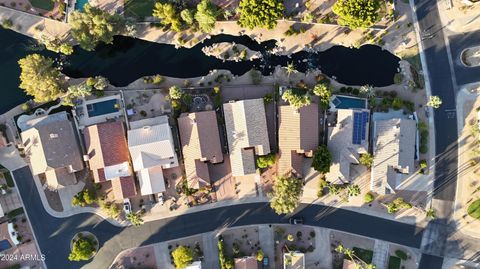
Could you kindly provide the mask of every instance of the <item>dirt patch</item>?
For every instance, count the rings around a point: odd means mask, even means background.
[[[127,250],[121,253],[111,268],[150,268],[155,269],[157,268],[153,245],[137,248]]]

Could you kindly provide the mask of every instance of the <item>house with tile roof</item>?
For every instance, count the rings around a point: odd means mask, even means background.
[[[303,175],[303,163],[304,157],[313,157],[313,151],[319,146],[319,117],[317,104],[311,104],[297,110],[289,105],[282,105],[278,106],[278,117],[279,123],[278,127],[279,145],[279,153],[280,157],[278,163],[278,175],[284,175],[290,173],[302,179]]]
[[[208,167],[208,163],[214,164],[223,162],[223,155],[215,111],[202,111],[204,112],[186,113],[181,115],[178,119],[178,124],[183,155],[185,170],[188,183],[190,188],[198,189],[202,187],[210,184],[210,176]]]
[[[226,128],[226,135],[227,137],[233,176],[243,176],[255,173],[255,155],[266,155],[270,153],[270,146],[267,127],[265,109],[263,99],[251,99],[249,100],[233,101],[223,104],[224,115]]]
[[[245,257],[239,258],[235,258],[234,261],[234,269],[258,269],[258,262],[256,257],[254,256],[247,256]]]
[[[295,252],[285,252],[283,255],[283,268],[286,269],[305,269],[305,254],[297,251],[293,251]]]
[[[78,183],[74,172],[82,170],[84,166],[80,150],[78,138],[73,126],[66,112],[62,112],[43,116],[27,121],[21,135],[26,154],[30,156],[32,173],[35,175],[45,174],[49,186],[56,188],[60,188]]]
[[[130,160],[126,137],[125,136],[126,132],[123,122],[114,122],[106,122],[86,127],[84,133],[85,146],[87,150],[86,154],[94,179],[95,183],[103,183],[110,181],[112,185],[113,192],[116,200],[120,200],[137,195],[134,179],[130,165]]]
[[[178,166],[178,159],[175,150],[172,132],[168,120],[168,116],[161,116],[159,117],[151,118],[138,121],[130,122],[131,130],[128,131],[128,145],[133,165],[133,169],[136,173],[139,181],[141,195],[148,195],[165,191],[165,180],[163,174],[163,169],[170,168]]]
[[[374,156],[371,177],[371,190],[382,195],[390,193],[394,193],[397,189],[401,188],[402,183],[415,171],[416,121],[412,119],[404,118],[393,118],[374,121],[374,129],[373,150]]]
[[[370,114],[368,109],[339,109],[335,112],[331,112],[333,117],[329,117],[328,122],[328,138],[327,145],[332,157],[332,164],[329,171],[326,175],[326,180],[333,183],[337,183],[350,182],[356,175],[356,167],[358,167],[360,155],[368,152],[368,142]]]

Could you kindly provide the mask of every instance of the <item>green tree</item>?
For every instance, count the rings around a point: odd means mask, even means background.
[[[288,66],[284,67],[285,71],[285,73],[286,71],[288,78],[291,74],[299,72],[296,69],[295,64],[294,66],[293,62],[287,63],[287,65]]]
[[[274,164],[275,164],[276,159],[276,155],[272,153],[270,154],[265,155],[261,156],[258,156],[256,162],[258,167],[263,169],[271,166]]]
[[[113,202],[108,202],[104,200],[100,200],[99,203],[101,209],[104,210],[107,215],[112,218],[116,218],[120,215],[121,211],[119,207]]]
[[[432,208],[430,208],[426,210],[426,217],[428,218],[435,219],[436,217],[436,213],[434,209]]]
[[[239,4],[239,12],[240,16],[237,22],[240,26],[245,28],[252,29],[258,27],[264,28],[271,29],[275,28],[277,24],[277,20],[281,18],[285,9],[282,1],[276,0],[241,0]]]
[[[88,188],[77,193],[72,199],[72,205],[75,206],[79,206],[83,207],[94,203],[97,201],[97,198],[94,191],[92,189],[88,189]]]
[[[91,239],[85,237],[81,237],[76,240],[73,244],[71,252],[69,255],[68,259],[71,261],[85,261],[90,259],[93,255],[96,249],[95,248],[95,242]]]
[[[294,236],[292,234],[288,234],[287,236],[287,240],[290,242],[294,241]]]
[[[347,192],[348,196],[352,197],[357,196],[361,194],[361,190],[359,186],[355,184],[352,184],[347,186]]]
[[[195,19],[198,23],[200,30],[206,33],[208,33],[212,31],[215,26],[216,20],[217,15],[218,17],[219,11],[218,7],[209,0],[201,0],[201,1],[197,6],[197,11],[195,14]]]
[[[42,35],[39,40],[39,42],[43,43],[48,50],[67,55],[71,55],[73,52],[73,46],[67,43],[67,41],[60,39],[62,38],[55,37],[51,38],[45,35]]]
[[[262,249],[259,249],[256,254],[257,261],[262,262],[264,257],[264,253],[263,253]]]
[[[373,194],[371,192],[367,192],[364,196],[364,203],[369,203],[373,202],[375,198]]]
[[[403,104],[403,100],[401,98],[397,97],[395,97],[392,102],[392,107],[394,110],[398,110],[402,108]]]
[[[108,79],[107,79],[104,77],[100,76],[96,76],[95,79],[95,83],[93,84],[93,88],[96,90],[103,90],[108,87],[109,83]]]
[[[299,204],[301,195],[303,190],[303,185],[302,180],[298,179],[294,177],[289,177],[284,176],[280,177],[277,177],[274,183],[273,187],[272,198],[270,202],[270,206],[274,209],[277,214],[285,214],[292,213],[296,208]]]
[[[177,86],[171,86],[169,89],[169,95],[172,100],[179,100],[181,99],[183,95],[183,91]]]
[[[173,250],[171,254],[176,268],[181,269],[185,268],[193,262],[194,257],[194,253],[191,249],[184,246],[180,246]]]
[[[100,9],[86,4],[84,7],[83,12],[76,10],[72,12],[69,18],[69,23],[71,27],[71,32],[74,39],[78,41],[80,46],[87,51],[95,50],[94,49],[99,42],[103,42],[108,44],[112,43],[114,36],[123,33],[125,26],[125,22],[122,16],[115,14],[111,14]]]
[[[378,11],[380,7],[378,0],[337,0],[333,6],[332,10],[335,14],[339,16],[338,23],[341,25],[347,26],[352,29],[361,28],[366,28],[370,27],[377,21],[378,17]]]
[[[309,93],[307,92],[303,93],[298,90],[287,89],[282,95],[282,99],[290,104],[293,108],[297,110],[303,107],[311,104],[311,97]]]
[[[140,225],[144,222],[141,218],[140,214],[132,213],[130,213],[126,215],[126,219],[130,221],[133,224],[131,225],[138,226]]]
[[[82,84],[72,85],[68,87],[66,95],[62,97],[62,104],[68,106],[73,106],[73,100],[77,99],[78,98],[85,97],[91,95],[92,91],[92,88],[87,85],[85,84],[87,83],[80,83]]]
[[[312,167],[317,171],[324,174],[330,171],[331,161],[332,163],[332,157],[326,145],[320,145],[314,152],[312,163]]]
[[[234,260],[227,256],[225,250],[223,239],[220,238],[220,240],[218,240],[217,244],[219,255],[220,268],[223,269],[234,269]]]
[[[369,168],[373,165],[373,156],[369,153],[365,153],[361,154],[359,159],[359,163]]]
[[[426,105],[436,109],[440,107],[442,103],[442,101],[439,96],[431,96],[430,95],[429,100]]]
[[[398,197],[400,198],[397,198],[391,202],[384,205],[388,208],[387,209],[388,213],[395,213],[401,209],[407,209],[412,208],[412,205],[404,200],[402,197]]]
[[[191,26],[194,24],[194,13],[193,11],[188,9],[185,9],[180,12],[180,15],[182,19],[186,24],[186,25]]]
[[[19,86],[22,89],[29,95],[33,96],[36,102],[46,102],[54,100],[58,98],[63,94],[66,83],[65,79],[62,73],[55,67],[52,59],[38,54],[30,54],[18,61],[21,69],[20,80],[21,82]]]
[[[331,95],[331,88],[328,84],[324,83],[319,83],[321,84],[318,84],[314,87],[313,92],[315,95],[319,97],[319,101],[321,106],[326,109],[327,107],[328,109],[330,101]]]
[[[182,30],[181,28],[182,24],[181,25],[180,17],[173,3],[169,2],[164,3],[160,2],[156,2],[154,6],[153,13],[152,15],[157,18],[160,19],[160,23],[165,26],[169,26],[174,31],[178,32]]]
[[[359,90],[361,95],[365,96],[365,97],[370,99],[371,98],[375,97],[375,92],[373,91],[373,87],[369,85],[363,85],[365,86],[361,86]]]

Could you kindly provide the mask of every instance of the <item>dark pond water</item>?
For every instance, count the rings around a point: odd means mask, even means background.
[[[290,57],[273,55],[264,52],[276,46],[274,41],[269,41],[258,43],[246,36],[217,35],[189,49],[185,48],[176,49],[173,45],[160,44],[121,36],[116,36],[112,45],[100,45],[95,52],[88,52],[76,47],[74,55],[66,57],[62,60],[66,63],[63,72],[72,77],[86,77],[100,75],[108,78],[113,85],[124,86],[143,76],[148,75],[160,74],[166,76],[185,78],[202,76],[214,69],[226,69],[237,75],[241,75],[253,68],[261,70],[264,75],[270,74],[277,65],[284,66],[293,61],[297,70],[302,72],[311,69],[317,68],[330,77],[334,75],[339,82],[349,85],[361,85],[386,86],[393,83],[393,77],[397,70],[399,58],[377,46],[367,45],[357,49],[352,49],[341,46],[335,46],[328,50],[319,53],[301,52],[294,54]],[[18,89],[20,71],[17,62],[21,58],[31,53],[38,53],[52,57],[59,57],[54,53],[44,50],[35,52],[35,43],[33,39],[9,30],[0,29],[0,86],[4,94],[0,102],[0,113],[28,99],[22,90]],[[214,57],[205,56],[201,51],[202,47],[220,42],[233,42],[244,45],[253,50],[262,51],[265,59],[245,62],[224,62]]]

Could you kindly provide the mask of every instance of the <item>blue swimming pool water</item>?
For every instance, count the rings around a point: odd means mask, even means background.
[[[341,109],[346,109],[357,108],[362,109],[367,107],[367,101],[366,99],[356,98],[345,96],[336,96],[333,102],[336,108]]]
[[[110,100],[105,101],[89,104],[87,104],[87,109],[89,117],[92,117],[116,112],[120,109],[115,108],[115,104],[117,104],[117,99],[112,99]]]
[[[83,11],[84,5],[90,2],[88,1],[90,0],[77,0],[75,4],[75,10]]]
[[[0,241],[0,252],[2,252],[3,251],[11,248],[11,245],[8,240],[4,240]]]

